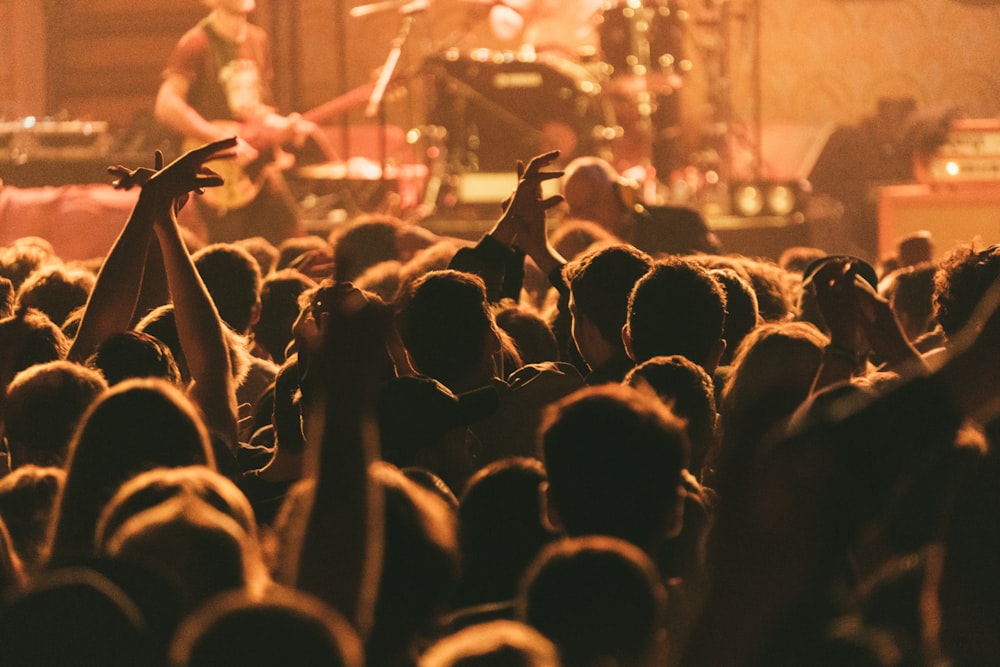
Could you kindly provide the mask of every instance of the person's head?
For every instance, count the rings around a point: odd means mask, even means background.
[[[299,299],[302,293],[317,285],[310,278],[295,269],[284,269],[270,274],[263,279],[260,295],[260,318],[253,327],[255,342],[267,352],[276,363],[282,363],[286,355],[286,349],[292,339],[292,326],[299,314]]]
[[[353,281],[360,288],[377,294],[387,303],[393,301],[399,290],[401,272],[403,264],[396,260],[389,260],[370,266]]]
[[[278,251],[277,247],[265,238],[261,236],[257,236],[234,241],[233,243],[250,253],[256,261],[260,270],[261,276],[265,278],[272,272],[277,262],[278,256]]]
[[[630,296],[624,338],[631,357],[639,364],[655,356],[680,354],[700,365],[710,373],[714,371],[725,350],[724,332],[726,313],[725,291],[708,270],[694,262],[683,258],[674,257],[656,261],[648,273],[637,282]]]
[[[70,446],[67,464],[67,480],[59,499],[51,533],[50,565],[54,566],[87,558],[92,552],[93,538],[100,512],[122,483],[146,470],[162,466],[215,465],[214,456],[206,428],[190,400],[174,386],[157,379],[132,379],[121,383],[104,393],[85,414]]]
[[[553,642],[558,649],[562,663],[568,666],[590,666],[604,664],[630,665],[642,667],[666,664],[666,636],[664,625],[667,601],[666,591],[649,556],[635,546],[621,540],[604,536],[588,536],[555,542],[542,552],[525,575],[517,601],[519,618]]]
[[[26,309],[0,320],[0,340],[4,340],[8,348],[8,352],[12,365],[10,372],[17,373],[33,365],[64,359],[69,350],[70,343],[64,333],[42,312],[32,309]]]
[[[55,261],[55,257],[52,246],[33,242],[27,239],[18,239],[14,244],[0,249],[0,276],[10,280],[16,292],[32,273],[42,268],[48,263]],[[37,237],[30,237],[40,241]]]
[[[233,330],[241,334],[247,334],[260,315],[260,295],[262,278],[259,265],[249,252],[237,245],[226,243],[217,243],[205,247],[192,255],[192,260],[219,313],[220,318]]]
[[[12,667],[26,667],[38,665],[104,665],[108,667],[130,667],[140,664],[147,664],[153,659],[147,637],[145,619],[137,606],[122,589],[106,577],[88,568],[77,567],[61,569],[41,575],[33,581],[29,588],[7,602],[0,613],[0,644],[3,648],[3,664]]]
[[[501,348],[498,333],[488,302],[483,280],[477,276],[452,270],[430,272],[417,280],[399,297],[397,323],[403,343],[416,370],[440,381],[454,391],[460,391],[484,384],[495,375],[497,370],[493,356]]]
[[[921,230],[906,235],[897,242],[897,257],[900,267],[905,267],[933,261],[935,246],[933,236],[929,231]]]
[[[71,269],[59,264],[43,268],[31,274],[22,284],[17,293],[17,302],[20,307],[34,308],[44,313],[58,326],[62,326],[71,312],[86,303],[96,278],[92,273],[79,269]]]
[[[973,246],[966,245],[955,249],[942,260],[935,275],[935,290],[934,299],[938,323],[949,338],[953,338],[968,322],[976,306],[989,287],[995,283],[1000,273],[1000,245],[994,245],[982,250],[975,250]]]
[[[572,261],[586,253],[607,246],[620,244],[621,240],[612,233],[597,223],[592,221],[575,218],[564,218],[559,224],[549,235],[550,242],[555,250],[568,261]]]
[[[729,268],[711,269],[712,274],[722,286],[726,295],[726,314],[724,330],[724,338],[726,342],[726,349],[720,363],[728,364],[739,345],[749,332],[760,323],[760,316],[757,298],[752,286],[734,270]]]
[[[495,321],[500,330],[508,336],[516,348],[521,364],[538,363],[559,360],[559,352],[555,336],[551,328],[535,310],[509,300],[504,300],[494,308]]]
[[[8,278],[0,276],[0,320],[14,314],[15,304],[15,292],[13,284]]]
[[[681,529],[683,506],[682,471],[688,466],[689,446],[682,422],[657,398],[626,386],[604,385],[580,390],[549,407],[539,430],[548,478],[547,497],[550,520],[571,536],[598,534],[620,537],[652,552],[665,540],[677,535]]]
[[[54,361],[32,366],[16,375],[8,387],[5,436],[10,456],[10,464],[13,469],[29,463],[44,466],[64,466],[70,441],[84,413],[98,396],[107,389],[107,384],[98,372],[67,361]]]
[[[392,379],[379,388],[376,408],[383,459],[399,467],[416,466],[426,468],[443,479],[454,492],[460,491],[469,477],[477,467],[478,443],[467,427],[491,415],[497,409],[498,397],[493,387],[486,387],[457,396],[441,383],[426,376],[403,376]]]
[[[458,511],[458,537],[461,554],[462,572],[458,595],[460,604],[468,605],[512,599],[518,582],[527,566],[543,546],[555,537],[543,520],[542,490],[547,479],[544,464],[533,458],[513,457],[499,460],[478,471],[469,481],[460,499]]]
[[[290,667],[308,667],[321,664],[330,667],[361,667],[363,663],[361,643],[355,631],[345,619],[320,600],[304,592],[284,587],[271,588],[263,597],[252,596],[243,591],[232,591],[213,597],[185,619],[177,633],[170,649],[169,664],[173,667],[242,667],[248,665],[282,665]]]
[[[99,344],[96,350],[87,360],[87,366],[101,373],[109,385],[115,385],[129,378],[153,377],[162,379],[181,387],[182,380],[180,370],[169,347],[158,338],[147,333],[134,330],[128,330],[110,335]]]
[[[774,428],[784,423],[809,395],[828,339],[814,325],[804,322],[764,323],[748,335],[734,356],[732,370],[722,389],[720,409],[723,433],[718,463],[722,485],[729,474],[738,475],[755,457],[761,442]]]
[[[178,334],[173,304],[167,304],[154,308],[136,323],[135,330],[155,337],[168,347],[180,373],[182,383],[186,385],[191,380],[184,352]],[[229,353],[230,366],[236,387],[241,385],[249,370],[250,362],[247,339],[225,325],[223,331]]]
[[[829,253],[821,248],[806,246],[793,246],[783,250],[778,259],[778,266],[787,271],[802,275],[807,267],[815,261],[829,255]]]
[[[170,583],[174,589],[183,612],[189,612],[214,595],[230,590],[244,590],[257,596],[265,589],[268,581],[266,570],[255,542],[232,517],[192,494],[180,493],[126,519],[112,534],[105,536],[96,555],[143,569]]]
[[[314,389],[322,379],[325,361],[320,344],[321,337],[330,320],[331,314],[346,308],[356,308],[359,315],[382,321],[386,326],[392,315],[390,308],[375,294],[358,289],[351,283],[326,279],[317,286],[302,293],[299,299],[299,314],[292,326],[299,374],[300,388],[303,400],[309,401],[316,395]],[[374,372],[374,380],[377,385],[396,376],[393,362],[387,349]]]
[[[321,256],[328,259],[332,259],[332,249],[326,239],[313,235],[289,237],[282,241],[278,247],[279,255],[275,268],[276,272],[287,268],[297,268],[308,254]]]
[[[570,290],[569,306],[573,319],[572,330],[575,342],[583,358],[592,368],[611,358],[626,355],[622,339],[622,329],[626,322],[630,294],[637,281],[647,273],[653,262],[650,256],[629,245],[616,245],[588,253],[564,266],[563,273]]]
[[[560,667],[558,652],[554,644],[528,625],[513,620],[495,620],[471,626],[440,639],[421,655],[418,667]]]
[[[375,611],[374,626],[366,648],[366,657],[370,664],[389,664],[412,654],[419,642],[433,633],[447,606],[458,572],[458,556],[453,515],[443,500],[410,480],[399,470],[388,464],[380,464],[372,468],[372,475],[385,494],[385,533],[384,560]]]
[[[880,294],[888,300],[897,320],[908,338],[912,341],[934,328],[934,295],[936,266],[930,263],[905,266],[892,272],[880,282]]]
[[[333,247],[334,257],[334,279],[341,281],[353,281],[368,268],[381,262],[400,259],[400,251],[397,241],[397,234],[403,223],[396,217],[380,215],[364,215],[354,220],[345,227],[334,230],[328,240]]]
[[[95,530],[95,547],[99,553],[121,526],[133,517],[166,501],[176,497],[189,497],[198,499],[233,519],[249,537],[256,539],[257,527],[252,508],[243,492],[229,479],[206,466],[196,465],[179,467],[158,467],[139,474],[122,484],[104,507]]]
[[[597,222],[607,230],[623,240],[630,240],[631,230],[627,229],[633,210],[629,200],[632,196],[629,182],[619,175],[612,165],[601,158],[590,156],[583,156],[573,160],[567,165],[562,178],[561,190],[568,208],[568,216]]]
[[[715,443],[717,415],[713,380],[704,369],[681,355],[652,357],[633,369],[624,378],[624,384],[637,388],[649,387],[668,405],[673,413],[685,421],[685,428],[691,447],[689,468],[696,477],[700,478],[706,455]]]
[[[6,524],[14,548],[28,573],[34,573],[41,569],[49,524],[57,496],[65,480],[65,471],[61,468],[24,465],[0,479],[0,519]]]

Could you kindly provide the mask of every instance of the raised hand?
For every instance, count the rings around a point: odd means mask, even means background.
[[[544,181],[559,178],[563,175],[563,171],[541,171],[559,157],[559,151],[553,151],[532,158],[526,166],[518,162],[518,185],[506,208],[503,220],[510,220],[514,233],[513,244],[534,260],[540,269],[547,274],[565,262],[549,244],[546,226],[546,212],[563,201],[562,195],[556,195],[546,198],[542,196],[541,186]]]

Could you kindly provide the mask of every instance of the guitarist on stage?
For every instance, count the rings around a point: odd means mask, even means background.
[[[227,184],[209,196],[199,198],[210,241],[226,241],[260,235],[277,244],[286,237],[303,234],[297,203],[288,190],[281,173],[279,154],[282,145],[302,140],[316,128],[296,114],[283,116],[276,113],[272,104],[271,82],[273,73],[267,32],[249,21],[248,16],[256,7],[255,0],[203,0],[212,11],[181,38],[167,62],[155,105],[155,115],[158,121],[196,145],[237,135],[235,173],[223,173]]]

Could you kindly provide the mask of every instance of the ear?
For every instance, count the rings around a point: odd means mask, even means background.
[[[544,525],[554,532],[559,533],[564,533],[564,528],[558,510],[551,498],[551,488],[547,481],[541,484],[539,492],[541,496],[542,514],[542,520]]]
[[[703,367],[709,375],[712,375],[718,367],[726,348],[727,344],[725,340],[720,338],[713,345],[703,365]]]
[[[683,527],[684,509],[687,492],[683,485],[678,485],[677,492],[677,498],[674,507],[666,518],[665,533],[666,539],[672,539],[677,537],[680,533]]]
[[[632,346],[632,341],[628,324],[627,323],[622,326],[621,335],[622,341],[626,352],[629,358],[634,362],[637,360]]]
[[[255,325],[259,322],[261,313],[262,306],[260,298],[258,297],[255,302],[251,310],[250,321],[250,325],[251,327]]]

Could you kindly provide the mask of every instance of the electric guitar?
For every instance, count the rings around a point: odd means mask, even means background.
[[[245,121],[217,120],[213,124],[245,140],[259,152],[258,158],[250,164],[240,164],[234,160],[218,160],[206,164],[224,178],[224,185],[207,189],[200,200],[216,209],[220,214],[245,206],[256,199],[271,173],[285,171],[295,164],[295,155],[286,148],[295,145],[301,146],[307,138],[312,138],[327,155],[334,154],[329,138],[318,125],[341,113],[367,101],[372,92],[374,84],[368,83],[351,90],[300,115],[282,116],[271,112]],[[182,153],[195,148],[202,143],[194,139],[184,139]]]

